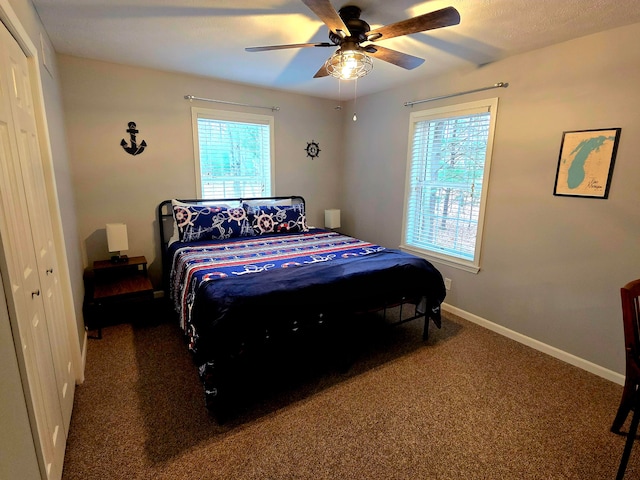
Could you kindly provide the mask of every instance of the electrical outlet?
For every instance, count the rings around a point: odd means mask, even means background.
[[[452,280],[449,278],[445,278],[444,281],[446,290],[450,290],[452,285]]]

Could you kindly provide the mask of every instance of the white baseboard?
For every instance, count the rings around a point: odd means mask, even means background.
[[[556,348],[507,328],[443,302],[442,307],[443,311],[451,313],[471,322],[544,353],[577,367],[618,384],[623,385],[625,379],[624,375],[618,373]]]
[[[86,365],[88,337],[88,333],[85,329],[84,334],[83,343],[83,347],[81,353],[81,367],[82,371],[79,374],[76,383],[77,385],[81,385],[84,381],[85,378],[84,375]]]

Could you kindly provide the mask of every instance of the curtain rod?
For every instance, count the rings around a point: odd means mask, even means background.
[[[444,99],[467,94],[474,93],[486,90],[497,88],[506,88],[510,85],[505,82],[499,82],[491,86],[480,88],[472,90],[430,98],[422,100],[408,102],[404,103],[404,107],[412,106],[418,104],[437,100]]]
[[[217,103],[237,106],[241,106],[253,108],[268,109],[274,111],[279,111],[281,107],[273,106],[260,106],[252,105],[241,103],[219,100],[199,97],[192,95],[185,95],[184,98],[191,101],[196,100]]]

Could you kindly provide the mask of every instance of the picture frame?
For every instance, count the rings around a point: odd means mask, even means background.
[[[607,128],[602,129],[567,131],[563,132],[555,181],[554,195],[562,196],[608,199],[610,186],[621,132],[621,128]]]

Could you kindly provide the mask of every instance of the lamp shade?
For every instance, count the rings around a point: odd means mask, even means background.
[[[340,219],[340,209],[326,209],[325,212],[325,228],[333,229],[334,228],[338,228],[341,226]]]
[[[106,228],[108,248],[109,252],[119,252],[124,250],[128,250],[128,243],[127,228],[126,224],[122,223],[110,223],[106,224]]]

